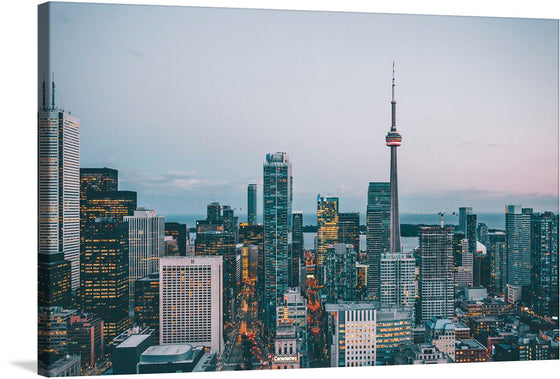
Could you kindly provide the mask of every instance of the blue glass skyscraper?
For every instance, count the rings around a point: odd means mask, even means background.
[[[291,260],[289,256],[288,241],[288,234],[291,227],[292,201],[292,166],[286,153],[282,152],[267,154],[266,161],[263,166],[263,193],[264,215],[264,266],[265,326],[270,333],[275,329],[276,306],[282,303],[284,292],[288,287],[289,279],[289,264]]]

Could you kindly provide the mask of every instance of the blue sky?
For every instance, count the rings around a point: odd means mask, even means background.
[[[138,191],[140,204],[165,213],[204,213],[207,202],[218,201],[246,212],[246,183],[259,182],[259,209],[262,209],[262,165],[267,152],[287,151],[294,167],[294,208],[314,213],[316,194],[339,196],[342,210],[365,212],[367,182],[389,180],[389,151],[383,141],[390,124],[391,64],[396,60],[397,126],[404,139],[399,151],[399,185],[401,213],[429,213],[469,205],[479,212],[502,212],[505,204],[518,203],[540,210],[558,210],[558,23],[554,20],[397,15],[356,13],[281,11],[54,3],[51,18],[52,69],[56,72],[57,103],[81,119],[81,166],[86,167],[107,166],[119,169],[121,189]]]

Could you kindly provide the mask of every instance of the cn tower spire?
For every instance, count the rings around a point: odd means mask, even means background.
[[[392,116],[391,131],[396,131],[396,110],[395,89],[395,64],[393,61],[393,66],[392,87],[392,100],[391,102]]]
[[[392,92],[391,109],[391,127],[386,137],[386,145],[390,147],[391,156],[390,177],[391,198],[390,203],[390,253],[401,253],[400,232],[400,226],[398,202],[397,150],[397,147],[401,145],[402,137],[396,128],[396,109],[395,90],[394,67],[394,61],[393,64]]]

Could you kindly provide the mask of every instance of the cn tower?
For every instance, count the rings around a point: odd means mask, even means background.
[[[394,61],[393,64],[392,92],[391,109],[391,128],[386,137],[386,145],[390,147],[391,156],[390,171],[390,188],[391,192],[390,203],[390,253],[401,253],[400,232],[400,225],[398,203],[397,161],[397,147],[401,145],[402,137],[396,128],[396,110],[395,89],[394,66]]]

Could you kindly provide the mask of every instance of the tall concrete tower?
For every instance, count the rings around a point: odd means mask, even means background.
[[[386,137],[386,145],[390,147],[391,155],[390,178],[391,197],[390,212],[390,253],[397,253],[401,252],[400,233],[400,226],[398,204],[397,162],[397,147],[401,145],[402,137],[396,128],[396,109],[395,90],[394,67],[394,61],[393,64],[392,95],[391,107],[392,117],[391,128]]]

